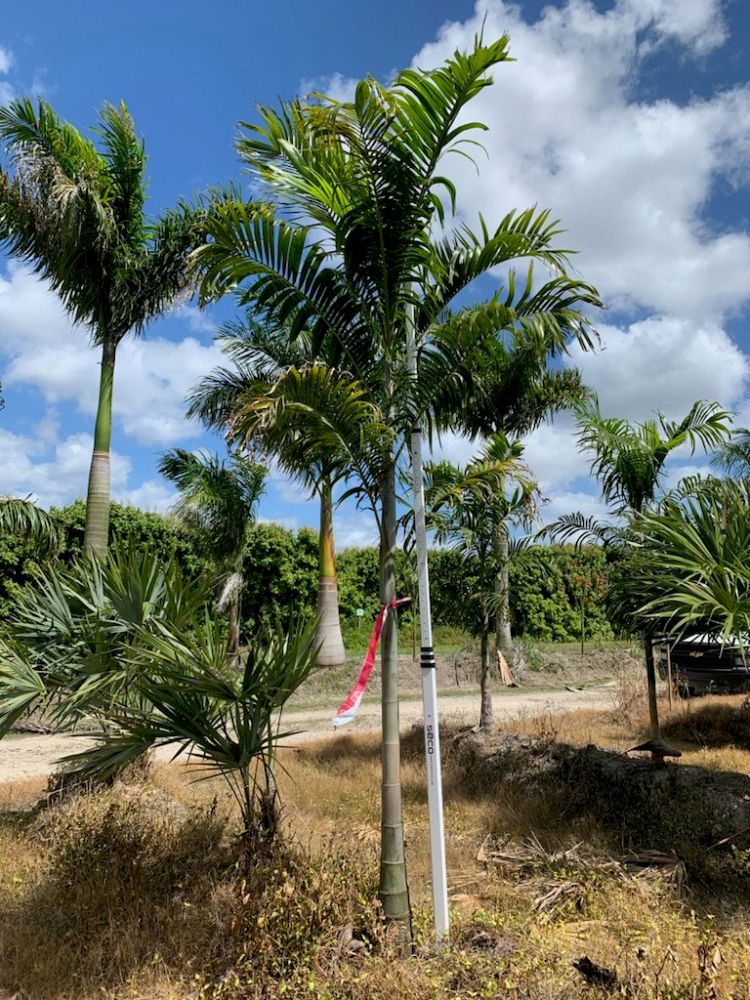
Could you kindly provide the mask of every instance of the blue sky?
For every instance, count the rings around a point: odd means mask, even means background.
[[[215,18],[196,2],[60,3],[9,4],[0,29],[0,98],[42,92],[61,114],[83,128],[93,122],[101,102],[125,99],[147,144],[152,211],[241,174],[232,143],[238,119],[253,120],[255,105],[316,88],[346,96],[354,80],[369,72],[383,79],[405,64],[432,65],[471,40],[485,18],[487,34],[508,30],[516,63],[501,67],[471,112],[491,125],[480,175],[461,164],[453,165],[461,214],[472,223],[480,210],[490,222],[512,207],[542,204],[563,220],[579,271],[599,287],[609,307],[599,320],[603,348],[594,355],[573,355],[607,412],[642,420],[660,406],[677,417],[697,398],[716,399],[739,412],[738,421],[750,425],[750,196],[750,58],[750,8],[744,0],[651,0],[529,2],[393,0],[373,4],[342,2],[217,5]],[[36,495],[43,504],[63,503],[85,492],[98,368],[84,331],[71,329],[53,296],[17,264],[0,258],[0,374],[7,406],[0,417],[0,491]],[[204,315],[189,303],[121,349],[115,394],[113,490],[117,498],[164,510],[173,497],[154,469],[159,452],[171,446],[198,447],[212,442],[184,421],[182,400],[188,388],[214,365],[213,326],[232,306]],[[527,455],[550,499],[549,516],[575,509],[598,512],[597,493],[576,450],[572,423],[564,418],[531,434]],[[260,514],[291,524],[316,523],[317,509],[295,487],[273,476]],[[344,509],[338,520],[339,544],[368,541],[372,528],[363,516]],[[444,454],[461,461],[471,454],[465,441],[444,441]],[[671,472],[675,477],[696,463],[682,455]]]

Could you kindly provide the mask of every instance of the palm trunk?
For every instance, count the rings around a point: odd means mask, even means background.
[[[495,584],[496,605],[495,626],[496,648],[505,658],[512,671],[516,665],[511,631],[509,601],[510,586],[509,581],[509,538],[507,521],[503,520],[497,526],[494,533],[493,546],[497,569]]]
[[[655,666],[652,639],[648,636],[644,636],[643,640],[646,665],[648,692],[648,697],[651,737],[655,739],[660,737],[660,728],[658,712]]]
[[[332,505],[332,490],[330,480],[324,476],[321,480],[320,497],[319,580],[318,585],[317,608],[318,619],[317,638],[320,648],[317,659],[318,665],[325,666],[341,665],[345,663],[346,657],[340,622],[334,547]]]
[[[241,631],[240,626],[241,604],[241,587],[232,599],[230,607],[229,648],[230,654],[235,665],[239,665],[240,647]]]
[[[379,895],[387,921],[401,925],[405,939],[410,936],[410,911],[404,851],[404,839],[400,774],[400,738],[398,692],[398,634],[396,613],[388,613],[382,635],[381,658],[382,680],[382,799],[380,875]],[[388,604],[396,598],[396,475],[395,462],[391,460],[385,479],[382,497],[382,516],[380,554],[380,596],[382,604]]]
[[[84,552],[88,555],[94,555],[101,559],[107,555],[110,508],[110,453],[112,422],[112,397],[116,350],[115,342],[107,340],[102,347],[102,354],[99,393],[94,439],[94,444],[88,484],[84,541]]]
[[[493,708],[491,680],[491,666],[489,637],[484,627],[480,641],[481,647],[480,710],[480,718],[479,727],[482,732],[488,733],[493,731],[495,727]]]

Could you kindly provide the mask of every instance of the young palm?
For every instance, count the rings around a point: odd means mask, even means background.
[[[267,469],[235,454],[227,467],[217,456],[175,449],[161,456],[158,471],[178,487],[180,495],[174,511],[193,532],[198,546],[215,562],[224,581],[218,609],[230,608],[230,630],[229,649],[235,658],[239,653],[240,645],[241,605],[243,558],[249,530],[255,522],[257,506],[263,493]]]
[[[508,601],[509,521],[518,516],[529,517],[537,486],[521,460],[523,448],[519,441],[510,442],[502,434],[495,434],[471,463],[463,469],[446,462],[432,463],[425,468],[426,479],[425,500],[429,512],[428,521],[439,542],[449,544],[471,564],[477,588],[469,615],[470,629],[480,637],[480,730],[490,732],[494,727],[491,684],[490,633],[495,632],[498,648],[504,651],[497,634],[499,627],[509,624]],[[508,480],[514,481],[514,489],[508,490]],[[499,534],[504,538],[506,544],[498,544]]]
[[[145,152],[126,106],[104,105],[92,139],[86,138],[70,124],[58,117],[47,101],[16,100],[0,110],[0,137],[7,145],[9,164],[0,168],[0,246],[27,263],[58,293],[73,322],[84,325],[101,351],[99,395],[87,496],[87,515],[84,547],[87,553],[103,556],[107,551],[110,495],[110,453],[114,372],[118,345],[128,333],[140,334],[151,319],[164,313],[193,281],[189,253],[203,240],[202,213],[182,204],[153,221],[146,220]]]
[[[481,221],[478,235],[465,226],[438,231],[455,204],[456,190],[439,169],[447,153],[461,151],[470,131],[484,127],[464,120],[464,109],[491,80],[490,69],[507,59],[508,39],[487,44],[479,39],[469,54],[457,53],[437,70],[404,70],[388,88],[369,78],[358,83],[352,104],[324,99],[321,104],[285,103],[277,111],[263,107],[259,126],[247,126],[237,146],[250,171],[279,212],[227,201],[218,206],[210,221],[210,242],[198,252],[206,298],[236,290],[241,304],[251,307],[260,321],[285,330],[291,341],[308,334],[314,349],[329,341],[327,361],[287,369],[263,396],[245,400],[230,427],[239,446],[273,437],[301,456],[312,441],[324,449],[334,475],[347,479],[356,495],[373,510],[380,534],[380,600],[386,605],[395,599],[398,465],[405,459],[405,443],[416,423],[428,430],[464,429],[504,391],[509,391],[522,354],[544,345],[546,355],[563,352],[571,336],[589,344],[589,325],[580,307],[600,303],[594,289],[566,275],[566,253],[555,245],[559,230],[544,211],[510,213],[492,230]],[[380,896],[388,919],[408,923],[409,905],[404,863],[399,762],[397,623],[389,616],[382,637],[383,786]],[[539,262],[553,274],[536,286],[529,263],[520,282],[511,270],[505,285],[488,301],[451,312],[455,297],[481,275],[523,258]],[[411,375],[407,345],[412,334],[417,347],[418,377]]]
[[[597,401],[592,401],[579,408],[579,445],[592,455],[591,472],[600,483],[603,496],[614,516],[640,515],[652,509],[657,500],[667,460],[672,452],[684,445],[689,445],[692,453],[699,446],[708,451],[716,448],[728,437],[730,416],[715,403],[698,401],[680,422],[669,421],[660,413],[657,419],[635,424],[619,418],[602,417]],[[622,530],[616,525],[602,523],[578,513],[564,516],[545,528],[543,533],[563,541],[574,539],[579,543],[589,540],[616,545],[622,538]],[[646,629],[643,640],[649,690],[649,701],[652,735],[659,734],[654,657],[650,631]]]
[[[750,481],[750,429],[744,428],[737,428],[712,457],[712,466],[730,479]]]
[[[292,342],[283,331],[274,332],[260,328],[249,316],[245,323],[230,323],[224,327],[217,341],[232,367],[217,369],[197,385],[190,395],[189,416],[198,416],[207,426],[227,432],[233,417],[247,399],[263,396],[280,376],[292,367],[299,368],[316,359],[309,336],[300,335]],[[325,450],[316,453],[314,441],[308,441],[306,453],[300,455],[295,448],[287,457],[285,467],[312,492],[318,495],[320,506],[319,571],[317,599],[319,666],[343,665],[346,657],[340,622],[333,527],[333,471],[327,460]],[[263,445],[267,451],[274,452],[268,440]]]

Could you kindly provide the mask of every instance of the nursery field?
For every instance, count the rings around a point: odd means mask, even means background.
[[[44,806],[44,775],[0,785],[0,960],[2,995],[32,1000],[243,997],[522,997],[555,1000],[611,995],[668,1000],[746,996],[750,957],[747,837],[720,848],[692,842],[692,801],[654,802],[653,842],[633,842],[627,831],[644,827],[623,802],[616,829],[605,802],[591,793],[584,808],[561,809],[559,800],[533,794],[533,783],[494,780],[487,768],[479,768],[456,724],[444,741],[447,844],[453,927],[452,945],[437,957],[430,947],[428,838],[419,727],[405,734],[403,784],[415,943],[410,957],[396,954],[382,928],[377,902],[380,766],[379,737],[374,732],[313,741],[281,750],[279,778],[284,806],[282,836],[271,854],[241,861],[236,840],[237,818],[222,783],[193,781],[190,767],[159,762],[104,789]],[[622,753],[648,732],[642,682],[624,678],[601,707],[525,714],[504,722],[482,753],[511,732],[543,746],[596,744]],[[668,768],[699,767],[708,775],[728,771],[750,776],[750,740],[736,716],[740,698],[716,698],[662,709],[664,730],[684,755]],[[606,980],[587,981],[572,964],[587,956]]]

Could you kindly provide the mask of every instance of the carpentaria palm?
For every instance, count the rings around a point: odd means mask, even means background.
[[[158,471],[178,487],[179,498],[173,510],[191,532],[199,549],[212,559],[222,577],[222,592],[219,598],[219,610],[230,609],[230,650],[235,658],[240,650],[241,595],[243,584],[243,558],[249,531],[255,522],[257,507],[264,490],[267,468],[238,455],[232,455],[227,466],[216,455],[190,452],[183,449],[174,449],[161,456]]]
[[[443,171],[447,155],[471,149],[469,136],[483,125],[464,119],[465,106],[491,82],[490,70],[508,58],[508,38],[489,43],[478,39],[469,54],[459,53],[434,70],[405,70],[387,87],[368,77],[357,85],[353,101],[286,102],[277,109],[261,108],[258,125],[243,125],[237,149],[267,200],[263,207],[224,199],[211,215],[210,241],[198,253],[206,299],[235,291],[241,306],[252,308],[257,321],[285,331],[290,340],[309,335],[315,354],[327,342],[326,360],[286,369],[265,394],[246,401],[231,421],[231,433],[240,447],[272,435],[302,453],[312,440],[327,453],[334,475],[348,479],[351,493],[373,510],[380,534],[380,600],[386,605],[396,598],[397,478],[409,433],[417,422],[429,431],[470,426],[490,399],[511,388],[521,355],[544,344],[548,353],[561,352],[572,337],[589,344],[589,323],[581,308],[600,304],[594,288],[566,275],[566,252],[557,245],[559,230],[546,211],[509,212],[494,229],[481,220],[477,233],[448,219],[455,209],[457,191]],[[387,919],[407,923],[409,911],[404,859],[400,783],[396,621],[389,617],[382,638],[383,785],[380,895]],[[523,278],[510,271],[490,300],[452,311],[455,298],[477,278],[521,259]],[[407,355],[408,333],[416,338],[418,377],[411,375]],[[531,265],[537,261],[549,273],[537,284]]]
[[[203,212],[182,204],[153,221],[146,219],[145,151],[126,106],[104,105],[92,140],[60,118],[46,101],[14,100],[0,110],[0,137],[7,145],[8,165],[0,168],[0,246],[32,267],[59,296],[73,322],[87,328],[101,352],[99,395],[88,487],[85,550],[103,557],[107,550],[110,494],[110,455],[113,385],[117,346],[128,333],[140,334],[151,319],[163,314],[193,282],[190,252],[203,240]]]
[[[189,416],[197,416],[209,427],[229,432],[233,417],[247,401],[264,396],[278,379],[292,367],[299,369],[316,360],[325,360],[326,343],[320,346],[316,356],[309,336],[303,333],[291,341],[284,331],[275,331],[258,326],[249,315],[245,322],[231,322],[223,327],[216,341],[231,365],[217,369],[199,383],[190,394]],[[319,666],[343,665],[346,657],[340,622],[333,527],[333,501],[334,475],[327,459],[327,449],[317,450],[315,442],[308,437],[301,452],[296,442],[290,445],[286,433],[278,437],[271,435],[258,447],[273,454],[272,437],[285,453],[279,457],[286,470],[319,498],[320,515],[318,595],[317,599]]]
[[[698,446],[707,451],[717,448],[729,434],[730,415],[713,402],[697,401],[680,422],[670,421],[661,412],[655,419],[636,424],[623,419],[602,417],[597,400],[590,400],[578,409],[579,445],[592,455],[591,472],[600,483],[603,497],[614,517],[643,515],[654,507],[658,499],[667,459],[679,446],[688,445],[693,453]],[[579,544],[585,541],[615,545],[632,542],[630,527],[604,523],[577,513],[562,516],[541,532],[560,541],[574,540]],[[649,704],[652,735],[658,736],[659,728],[651,623],[642,617],[644,650],[649,690]],[[618,597],[615,603],[625,607]]]
[[[532,516],[538,486],[522,460],[523,448],[519,441],[510,441],[501,434],[493,434],[476,457],[464,469],[446,462],[429,463],[425,469],[426,480],[425,497],[429,524],[439,542],[449,545],[471,564],[476,587],[466,619],[470,632],[480,637],[480,730],[491,731],[494,727],[491,685],[490,632],[497,633],[509,620],[508,606],[509,594],[508,572],[510,541],[508,533],[509,521],[520,518],[526,520]],[[498,640],[498,649],[504,651]]]

